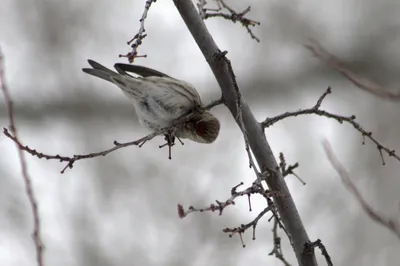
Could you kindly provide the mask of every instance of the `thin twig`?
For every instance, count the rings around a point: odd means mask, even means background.
[[[62,169],[61,173],[64,173],[67,168],[72,168],[75,162],[84,159],[94,158],[96,157],[109,155],[108,154],[122,148],[135,145],[140,147],[146,142],[150,140],[159,135],[169,132],[178,126],[190,120],[194,114],[190,114],[190,115],[182,117],[176,120],[171,126],[163,128],[144,137],[137,140],[123,143],[120,143],[114,140],[114,147],[98,152],[80,155],[66,156],[56,155],[52,155],[39,152],[27,146],[25,146],[16,138],[14,134],[10,133],[6,128],[3,129],[3,133],[12,140],[18,145],[19,149],[39,158],[43,158],[49,160],[58,160],[61,162],[67,162],[67,165]],[[207,110],[213,107],[222,103],[222,99],[218,99],[205,106],[200,110]]]
[[[273,256],[271,255],[275,255],[275,257],[282,261],[282,263],[286,266],[291,266],[291,264],[284,258],[281,247],[281,239],[278,235],[277,229],[278,231],[279,218],[274,216],[274,223],[272,231],[273,233],[273,241],[274,245],[272,250],[268,255]]]
[[[242,95],[238,86],[236,82],[235,75],[234,73],[229,59],[227,59],[225,55],[228,53],[226,52],[222,52],[214,56],[219,60],[221,60],[225,61],[228,67],[229,72],[234,82],[233,86],[234,86],[236,97],[236,107],[237,111],[236,116],[235,118],[243,134],[244,141],[246,153],[247,153],[249,161],[249,167],[252,168],[257,178],[257,182],[260,186],[261,184],[261,180],[266,177],[263,177],[263,176],[257,168],[253,158],[249,144],[248,134],[244,124],[242,110]]]
[[[279,155],[279,161],[280,159],[279,167],[283,177],[285,177],[291,174],[292,175],[294,175],[298,180],[298,181],[302,183],[302,185],[306,185],[306,182],[299,177],[294,171],[295,169],[299,167],[299,163],[296,163],[292,165],[287,166],[286,160],[282,152]]]
[[[240,227],[232,228],[227,228],[223,229],[224,234],[225,233],[229,233],[229,237],[231,237],[236,234],[239,234],[243,248],[246,246],[243,241],[242,234],[251,227],[253,229],[253,233],[252,240],[255,240],[255,230],[257,225],[259,221],[267,212],[271,210],[272,206],[269,206],[264,209],[264,210],[260,212],[254,220],[246,224],[242,224]]]
[[[24,181],[26,193],[30,204],[33,216],[33,239],[36,251],[36,260],[38,266],[43,266],[43,248],[40,231],[40,222],[38,210],[38,205],[34,193],[30,177],[28,173],[27,164],[23,152],[17,144],[18,155],[21,167],[22,176]],[[19,142],[17,131],[14,119],[13,110],[13,104],[11,98],[9,94],[5,77],[4,64],[4,57],[0,48],[0,70],[1,88],[4,98],[7,109],[10,126],[9,126],[11,131],[17,142]]]
[[[260,22],[246,18],[245,19],[245,15],[250,12],[251,8],[250,6],[245,9],[241,12],[237,12],[230,7],[230,6],[226,4],[224,0],[215,0],[218,6],[219,7],[215,9],[209,8],[204,7],[208,3],[203,0],[199,0],[199,3],[197,5],[200,15],[203,20],[210,18],[219,17],[232,21],[233,23],[240,22],[244,28],[245,27],[251,38],[260,43],[260,40],[252,31],[250,27],[253,27],[260,24]],[[220,12],[224,10],[228,11],[229,13]]]
[[[352,182],[350,178],[348,173],[341,163],[337,158],[334,153],[328,141],[324,139],[323,143],[324,149],[329,161],[340,177],[343,182],[345,186],[355,197],[369,217],[376,222],[382,225],[394,233],[400,240],[400,222],[390,218],[386,218],[381,214],[374,210],[365,200],[357,188]]]
[[[325,247],[320,239],[315,240],[317,241],[305,243],[304,252],[314,252],[314,250],[317,246],[321,251],[321,252],[324,257],[326,261],[328,266],[333,266],[333,263],[329,254],[327,251],[326,247]]]
[[[362,127],[359,123],[355,122],[356,116],[354,115],[347,117],[338,115],[319,109],[323,100],[324,100],[327,94],[331,93],[331,89],[329,87],[326,92],[319,98],[316,105],[311,108],[307,109],[303,109],[296,111],[291,112],[287,112],[271,118],[266,118],[261,124],[263,128],[269,127],[277,122],[290,117],[295,117],[301,115],[315,114],[316,115],[334,119],[340,123],[346,122],[346,123],[350,124],[358,131],[362,134],[363,139],[366,137],[372,141],[376,146],[381,155],[382,163],[384,166],[386,163],[382,155],[383,150],[389,157],[393,157],[400,161],[400,156],[395,153],[395,150],[392,150],[384,146],[376,139],[372,136],[372,132],[369,132],[362,128]],[[363,144],[365,143],[363,140]]]
[[[200,17],[204,20],[205,18],[205,10],[206,12],[205,6],[207,3],[207,1],[205,0],[199,0],[197,4],[197,9],[198,7]]]
[[[246,189],[239,191],[236,190],[243,185],[242,181],[241,183],[235,186],[231,190],[231,197],[225,201],[221,201],[215,200],[216,204],[211,204],[208,206],[201,208],[190,206],[186,211],[181,204],[178,204],[178,214],[180,218],[184,218],[189,214],[195,212],[205,212],[207,211],[214,212],[218,211],[219,215],[222,215],[224,209],[229,206],[235,205],[235,199],[242,196],[247,196],[249,204],[249,211],[252,211],[251,203],[250,199],[251,195],[256,194],[262,195],[267,201],[268,205],[254,220],[246,224],[243,224],[238,227],[231,228],[227,228],[223,229],[223,232],[230,233],[228,237],[232,237],[235,233],[239,234],[243,247],[246,247],[243,241],[242,234],[251,227],[253,228],[253,235],[252,239],[255,240],[255,231],[258,221],[269,211],[273,212],[273,217],[276,217],[277,221],[279,225],[287,235],[290,241],[292,241],[290,236],[286,230],[281,222],[275,207],[271,198],[269,198],[273,195],[278,196],[284,196],[277,192],[273,192],[266,190],[264,190],[262,186],[255,182],[251,186]]]
[[[119,55],[119,57],[127,57],[130,63],[132,63],[133,62],[135,58],[143,57],[147,57],[147,55],[138,55],[137,48],[141,45],[143,40],[147,35],[148,34],[144,34],[145,32],[145,20],[147,17],[147,15],[152,3],[156,2],[156,0],[146,0],[145,6],[144,9],[142,16],[140,20],[140,27],[137,34],[129,41],[126,43],[131,46],[132,50],[128,53],[125,55]]]
[[[185,211],[181,204],[178,204],[178,214],[180,218],[184,218],[189,214],[195,212],[199,212],[212,211],[210,212],[218,211],[219,215],[222,215],[224,209],[228,206],[236,204],[234,200],[238,197],[244,196],[248,196],[249,202],[249,211],[252,211],[250,200],[250,196],[253,194],[260,194],[266,196],[264,197],[268,197],[273,193],[263,189],[261,186],[256,183],[254,183],[246,189],[239,191],[236,189],[244,184],[242,182],[231,189],[231,197],[224,201],[220,201],[216,200],[216,204],[210,204],[209,206],[202,208],[198,208],[191,206]]]

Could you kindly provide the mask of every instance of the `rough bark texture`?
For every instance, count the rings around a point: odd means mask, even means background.
[[[222,91],[226,105],[235,119],[237,116],[237,94],[235,90],[236,82],[235,78],[230,68],[229,62],[221,53],[200,17],[196,9],[191,0],[173,0],[180,14],[207,61],[211,68]],[[272,191],[277,191],[286,196],[275,196],[274,200],[283,223],[292,240],[292,245],[296,255],[299,265],[306,266],[317,265],[314,252],[304,254],[304,244],[309,241],[308,237],[288,188],[281,174],[278,173],[272,177],[268,178],[267,183],[269,187]],[[260,124],[256,120],[249,107],[242,97],[241,105],[242,107],[242,115],[245,129],[248,135],[249,144],[260,168],[261,172],[277,168],[277,163]]]

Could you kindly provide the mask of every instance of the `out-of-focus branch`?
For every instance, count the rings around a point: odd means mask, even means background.
[[[271,118],[266,118],[261,124],[263,128],[269,127],[277,122],[290,117],[295,117],[300,115],[313,114],[330,118],[334,119],[342,124],[344,122],[350,124],[358,131],[362,134],[363,139],[362,144],[365,144],[365,137],[371,140],[376,145],[381,157],[382,163],[384,165],[386,164],[383,155],[384,151],[389,157],[393,157],[400,161],[400,156],[395,153],[395,150],[392,150],[384,146],[376,139],[372,136],[372,132],[369,132],[362,128],[362,127],[359,123],[355,122],[356,116],[354,115],[349,116],[349,117],[337,115],[320,109],[322,102],[327,95],[331,93],[331,88],[328,88],[322,96],[318,100],[316,104],[312,107],[307,109],[303,109],[296,111],[291,112],[287,112]]]
[[[167,142],[169,149],[169,157],[171,160],[171,147],[175,144],[170,142],[171,137],[169,132],[173,132],[173,129],[181,124],[186,122],[190,120],[194,114],[194,113],[185,116],[180,118],[175,121],[171,126],[163,128],[144,137],[137,140],[123,143],[120,143],[114,140],[114,147],[98,152],[80,155],[73,155],[72,157],[59,155],[52,155],[43,153],[24,145],[16,138],[15,134],[11,133],[5,128],[3,130],[4,135],[14,141],[18,146],[19,150],[27,152],[30,154],[39,158],[43,158],[49,160],[58,160],[61,162],[67,162],[67,164],[61,171],[63,174],[67,168],[72,168],[75,162],[80,160],[98,157],[101,156],[105,156],[112,152],[122,148],[135,145],[141,147],[148,141],[159,135],[164,134],[170,137],[166,137]],[[202,108],[202,110],[207,110],[218,105],[222,103],[222,98],[214,101]],[[166,146],[167,145],[163,145],[159,148]]]
[[[224,18],[224,19],[232,21],[233,23],[240,22],[244,28],[245,27],[251,38],[260,43],[260,39],[254,34],[250,28],[260,24],[260,22],[246,18],[245,15],[250,12],[251,8],[250,6],[241,12],[237,12],[228,5],[226,4],[224,0],[215,0],[218,6],[216,9],[212,8],[206,8],[207,1],[203,0],[199,0],[197,6],[199,11],[199,15],[200,15],[202,19],[206,19],[216,17]],[[229,13],[224,13],[223,11],[227,11]]]
[[[128,45],[131,45],[132,50],[125,55],[119,55],[119,57],[127,57],[129,62],[131,63],[133,62],[135,58],[146,57],[148,56],[146,55],[138,55],[137,48],[141,45],[143,40],[147,35],[148,34],[144,34],[145,32],[145,19],[147,18],[147,14],[150,8],[152,3],[156,2],[156,0],[146,0],[145,6],[144,9],[142,16],[140,20],[140,27],[138,31],[133,38],[129,41],[128,40]]]
[[[289,191],[283,178],[281,173],[277,170],[279,167],[273,155],[273,153],[266,139],[261,125],[257,122],[248,105],[242,97],[239,99],[240,103],[241,109],[238,108],[238,86],[230,62],[226,57],[226,53],[222,52],[217,46],[192,2],[189,0],[173,0],[180,14],[211,68],[221,89],[224,99],[225,104],[232,114],[242,131],[247,133],[249,145],[259,166],[261,173],[273,173],[268,176],[263,175],[263,179],[268,184],[270,191],[277,191],[281,194],[285,195],[284,197],[273,195],[274,201],[285,228],[292,239],[291,243],[296,255],[299,265],[303,265],[312,266],[317,264],[314,254],[303,254],[303,247],[309,240],[306,232]],[[239,125],[242,122],[237,119],[240,112],[244,126]]]
[[[23,152],[17,144],[17,146],[19,159],[21,167],[22,176],[24,181],[26,193],[30,204],[33,216],[33,239],[35,244],[37,265],[39,266],[43,266],[43,247],[41,239],[40,228],[40,219],[38,211],[38,205],[34,193],[30,177],[28,173],[27,164]],[[4,98],[7,109],[9,121],[10,125],[9,126],[11,131],[18,143],[19,141],[17,131],[14,119],[12,101],[8,91],[7,85],[5,77],[4,65],[4,57],[0,48],[0,76],[1,88]]]
[[[395,93],[388,91],[380,85],[375,83],[368,79],[360,76],[354,73],[345,67],[344,63],[342,62],[323,48],[321,45],[314,40],[310,40],[310,42],[304,46],[309,49],[313,54],[324,62],[328,65],[333,68],[339,72],[348,79],[356,86],[377,96],[384,99],[395,100],[400,100],[400,92]]]
[[[370,218],[376,222],[382,225],[388,229],[392,232],[400,239],[400,221],[385,217],[372,208],[366,201],[351,180],[348,173],[341,163],[337,158],[334,153],[328,141],[324,139],[323,143],[324,149],[329,161],[340,177],[345,186],[355,197],[358,202],[359,202],[363,209]]]

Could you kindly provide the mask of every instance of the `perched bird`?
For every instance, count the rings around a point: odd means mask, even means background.
[[[118,86],[129,99],[131,99],[139,120],[144,127],[154,132],[162,128],[170,126],[177,118],[190,113],[203,106],[199,95],[196,89],[190,84],[184,81],[178,80],[158,71],[145,67],[141,66],[118,63],[113,66],[117,71],[117,73],[92,60],[87,60],[92,68],[82,68],[84,72],[108,81]],[[189,120],[176,128],[174,135],[179,138],[186,138],[199,143],[213,143],[219,134],[220,126],[219,120],[208,111],[206,110],[202,112],[195,112],[194,116]],[[128,72],[138,75],[138,77],[132,76]]]

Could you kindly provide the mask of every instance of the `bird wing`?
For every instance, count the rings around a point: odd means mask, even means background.
[[[92,68],[82,68],[83,72],[87,73],[113,83],[123,90],[128,97],[139,97],[143,91],[140,85],[143,82],[149,81],[153,83],[156,82],[160,82],[164,84],[181,88],[176,91],[182,95],[182,89],[184,86],[183,94],[196,102],[196,104],[201,105],[201,100],[199,95],[195,88],[191,84],[171,77],[163,73],[153,69],[142,66],[119,63],[116,63],[114,66],[117,72],[113,71],[102,65],[94,61],[89,59],[88,62]],[[140,75],[142,78],[129,75],[128,72]]]
[[[180,86],[184,85],[187,91],[192,95],[191,97],[196,100],[197,103],[201,105],[201,101],[200,96],[194,87],[190,84],[184,81],[176,79],[166,74],[156,70],[142,66],[120,63],[115,63],[114,68],[122,75],[127,75],[133,77],[126,72],[134,73],[143,77],[144,80],[158,80],[158,78],[166,78],[170,79],[170,85],[174,84]]]

